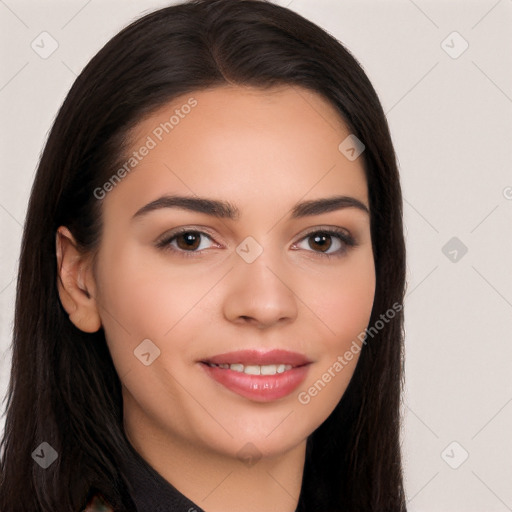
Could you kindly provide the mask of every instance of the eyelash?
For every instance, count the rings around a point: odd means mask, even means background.
[[[319,251],[309,251],[321,257],[329,258],[335,258],[343,256],[349,249],[357,246],[358,244],[354,238],[343,230],[332,228],[318,229],[318,228],[305,234],[296,244],[312,236],[318,234],[326,235],[337,238],[343,246],[334,253],[323,253]],[[213,241],[212,236],[206,232],[195,229],[184,227],[186,228],[180,228],[156,242],[156,247],[164,251],[170,251],[178,254],[184,257],[196,257],[203,251],[185,251],[180,249],[176,249],[169,244],[181,234],[190,233],[204,235],[208,238]]]

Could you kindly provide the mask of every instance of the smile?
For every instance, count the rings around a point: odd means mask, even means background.
[[[209,362],[209,366],[213,366],[218,367],[224,369],[229,369],[240,373],[244,373],[250,375],[274,375],[279,373],[283,373],[294,368],[290,365],[281,364],[263,365],[249,365],[245,366],[242,364],[232,364],[230,365],[226,363],[218,365]]]

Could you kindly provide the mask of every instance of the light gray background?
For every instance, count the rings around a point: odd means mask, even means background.
[[[400,164],[403,189],[408,257],[408,292],[406,300],[406,392],[404,398],[403,449],[409,511],[487,512],[512,510],[512,345],[510,341],[512,323],[512,0],[449,1],[419,0],[368,1],[342,0],[284,0],[279,1],[325,28],[345,44],[360,61],[375,86],[387,114]],[[0,398],[5,395],[10,366],[10,345],[14,307],[15,279],[23,221],[37,162],[54,117],[74,79],[91,57],[121,28],[145,12],[169,4],[162,1],[93,0],[37,1],[0,0],[1,61],[0,84],[1,142],[0,243]],[[30,47],[44,30],[50,33],[60,46],[45,60]],[[455,236],[460,246],[442,247]],[[464,39],[470,46],[458,58],[452,58],[464,48]],[[463,256],[460,242],[469,249]]]

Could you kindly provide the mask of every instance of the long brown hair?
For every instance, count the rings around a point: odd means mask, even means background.
[[[55,236],[57,227],[66,225],[85,252],[96,249],[101,239],[101,203],[92,192],[106,182],[123,159],[129,131],[144,116],[182,94],[228,83],[266,88],[283,84],[302,86],[320,94],[334,106],[348,127],[366,146],[363,156],[369,195],[372,240],[377,283],[370,326],[394,304],[403,304],[405,281],[405,249],[402,221],[402,199],[396,160],[385,116],[373,87],[355,58],[332,36],[289,9],[261,0],[197,0],[163,8],[140,18],[111,39],[89,63],[75,81],[58,114],[41,157],[30,198],[23,236],[17,288],[11,375],[6,403],[6,419],[0,466],[0,508],[1,512],[78,511],[92,488],[101,491],[117,510],[134,510],[116,461],[126,456],[128,445],[123,429],[121,385],[106,344],[104,330],[91,334],[80,331],[70,321],[58,298]],[[298,507],[298,512],[406,511],[400,448],[400,401],[403,384],[403,312],[402,308],[363,347],[352,380],[332,415],[308,438],[303,482]],[[60,455],[46,470],[33,461],[32,452],[45,441]]]

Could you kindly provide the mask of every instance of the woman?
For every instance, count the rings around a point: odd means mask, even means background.
[[[97,54],[78,77],[59,112],[40,161],[29,204],[21,253],[14,330],[13,357],[1,467],[0,502],[1,512],[66,510],[345,511],[405,511],[399,438],[403,356],[403,298],[405,282],[405,256],[399,176],[386,120],[375,92],[359,65],[341,44],[318,27],[288,9],[257,0],[198,0],[158,10],[127,26]]]

